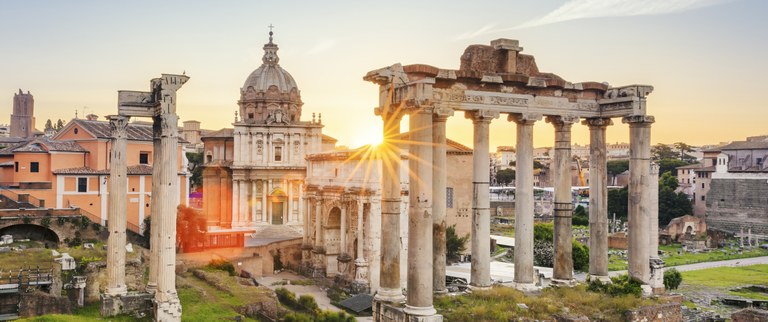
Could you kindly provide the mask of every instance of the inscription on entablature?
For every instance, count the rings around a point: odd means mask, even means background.
[[[605,104],[601,104],[600,106],[603,111],[625,110],[630,110],[634,108],[634,102],[629,101],[627,102],[621,102]]]
[[[502,105],[511,106],[526,106],[530,103],[528,98],[513,97],[494,95],[483,95],[469,94],[461,92],[452,92],[442,93],[436,92],[434,96],[438,100],[449,102],[454,102],[478,104]]]

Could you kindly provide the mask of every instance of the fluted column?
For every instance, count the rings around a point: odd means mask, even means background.
[[[473,121],[473,189],[472,212],[471,245],[471,270],[470,285],[477,288],[486,288],[491,286],[490,267],[490,210],[489,189],[490,179],[489,148],[489,128],[491,121],[499,116],[498,112],[486,110],[478,110],[465,112],[465,117]]]
[[[150,262],[148,283],[146,289],[149,293],[154,294],[157,288],[157,279],[159,267],[159,255],[160,250],[159,241],[162,235],[160,228],[160,217],[155,215],[161,213],[161,200],[159,199],[161,191],[161,182],[160,178],[162,174],[163,168],[165,163],[163,159],[165,156],[160,152],[162,148],[161,141],[161,132],[160,123],[155,116],[153,122],[153,167],[150,208]]]
[[[267,197],[268,191],[267,182],[266,180],[262,180],[262,193],[261,214],[261,221],[262,223],[266,223],[268,222],[267,213]]]
[[[623,123],[628,123],[630,127],[630,172],[628,218],[629,234],[628,257],[629,275],[645,283],[649,282],[650,273],[649,256],[649,236],[648,232],[650,215],[650,179],[649,175],[650,169],[650,127],[654,120],[652,116],[635,115],[622,118]]]
[[[112,115],[108,116],[112,132],[110,158],[108,225],[109,235],[107,249],[107,294],[115,296],[127,294],[127,289],[125,281],[126,245],[126,214],[125,210],[127,206],[127,162],[126,157],[127,129],[129,118],[123,116]]]
[[[612,124],[612,120],[608,118],[592,118],[581,122],[589,126],[590,134],[589,192],[589,229],[590,233],[589,244],[589,275],[603,281],[608,281],[608,222],[607,199],[607,166],[606,143],[606,127]]]
[[[363,219],[364,215],[364,208],[363,197],[361,194],[357,202],[357,248],[355,264],[356,268],[355,275],[355,282],[362,285],[368,284],[368,272],[367,274],[368,264],[364,257],[365,240],[369,237],[364,234],[364,223]]]
[[[448,108],[435,108],[435,113],[433,116],[433,167],[432,190],[433,206],[432,204],[433,226],[433,288],[435,293],[443,293],[447,292],[445,282],[446,256],[446,209],[447,163],[446,122],[448,118],[453,115],[453,110]]]
[[[348,206],[347,202],[342,202],[340,211],[341,209],[340,221],[341,219],[340,228],[341,232],[340,239],[340,254],[346,254],[348,245],[347,244],[348,217],[347,212],[347,206]],[[346,199],[346,197],[342,197],[342,200]],[[338,273],[343,274],[343,271]]]
[[[649,192],[650,196],[650,211],[648,235],[649,241],[650,271],[649,284],[655,294],[663,293],[665,288],[663,279],[664,267],[664,262],[658,255],[659,245],[658,198],[659,165],[656,163],[651,163],[650,172]]]
[[[380,288],[375,297],[376,301],[399,303],[404,300],[400,283],[400,210],[401,200],[400,173],[401,158],[398,143],[400,132],[400,123],[402,115],[391,113],[381,115],[384,121],[383,132],[384,140],[378,147],[380,151],[382,165],[381,188],[382,193],[381,202],[381,230],[382,234],[381,241]]]
[[[177,150],[178,146],[178,115],[167,113],[155,119],[155,123],[160,123],[161,131],[161,149],[158,153],[163,155],[164,165],[159,178],[152,178],[160,181],[160,189],[159,194],[154,200],[160,201],[159,213],[153,215],[160,224],[158,228],[162,235],[158,244],[159,249],[157,287],[155,298],[157,302],[170,302],[178,305],[178,298],[175,286],[176,225],[176,217],[178,204],[174,202],[174,196],[179,195],[179,185],[176,167],[178,160]]]
[[[432,108],[422,108],[412,112],[409,116],[410,141],[409,150],[409,197],[408,230],[407,295],[406,306],[404,310],[407,314],[419,316],[429,316],[437,313],[432,304],[433,296],[433,283],[432,204],[432,175],[433,171],[432,148],[433,141],[432,134]]]
[[[546,121],[552,124],[555,130],[554,159],[554,190],[554,257],[553,280],[563,283],[570,283],[573,278],[572,239],[572,208],[571,175],[571,128],[573,123],[578,121],[578,117],[570,116],[547,116]]]
[[[240,185],[240,181],[233,179],[232,182],[232,226],[233,228],[239,225],[239,209],[240,211],[239,200],[240,194],[239,189]]]
[[[530,289],[535,286],[533,260],[533,231],[534,219],[533,172],[533,125],[542,116],[531,114],[510,114],[508,119],[517,123],[516,150],[516,165],[515,220],[514,279],[515,287],[519,289]]]
[[[326,252],[324,246],[324,236],[322,228],[322,198],[315,198],[315,245],[313,251],[314,257],[314,271],[313,275],[316,277],[325,277],[325,272],[326,262],[325,256]]]

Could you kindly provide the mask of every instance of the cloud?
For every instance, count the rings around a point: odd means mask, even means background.
[[[487,25],[474,32],[463,33],[457,36],[455,40],[464,40],[483,35],[539,26],[567,21],[592,18],[658,15],[676,13],[730,2],[735,0],[567,0],[564,4],[549,13],[525,22],[514,27],[494,29],[495,25]]]
[[[306,52],[306,55],[316,55],[327,51],[334,47],[337,43],[337,40],[331,39],[320,39],[315,45]]]
[[[553,11],[545,15],[526,22],[512,29],[518,29],[539,26],[573,20],[590,18],[607,17],[639,16],[646,15],[657,15],[675,13],[709,6],[718,5],[733,0],[570,0],[565,3]]]

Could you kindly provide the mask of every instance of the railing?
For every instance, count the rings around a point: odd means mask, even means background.
[[[29,203],[38,208],[42,208],[45,207],[45,201],[37,198],[31,195],[27,195],[27,197],[28,203]]]
[[[126,222],[127,228],[128,229],[138,234],[143,235],[143,228],[138,225],[128,222]]]
[[[32,269],[30,268],[24,269],[23,268],[18,270],[0,271],[0,285],[16,286],[12,288],[21,288],[25,286],[36,285],[51,284],[53,280],[53,269],[42,269],[38,268]]]
[[[79,208],[81,215],[85,216],[87,218],[91,221],[100,225],[102,224],[102,220],[101,217],[95,215],[89,212],[82,208]]]
[[[18,203],[31,205],[34,208],[39,208],[43,207],[45,203],[44,201],[25,193],[20,194],[0,185],[0,194]]]

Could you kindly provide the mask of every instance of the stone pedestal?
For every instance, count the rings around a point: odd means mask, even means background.
[[[533,241],[534,209],[533,182],[533,125],[542,116],[529,114],[509,114],[509,120],[517,123],[517,136],[516,149],[517,153],[516,172],[515,213],[515,237],[514,262],[515,266],[514,277],[515,288],[522,290],[530,290],[535,289],[533,258]]]
[[[373,311],[373,317],[374,321],[399,322],[443,322],[443,316],[438,314],[425,316],[413,315],[406,313],[403,308],[387,303],[374,301],[372,309]]]
[[[581,123],[589,126],[590,134],[589,192],[589,228],[590,232],[589,247],[589,275],[602,281],[610,281],[608,274],[608,222],[607,199],[607,166],[606,143],[606,127],[612,125],[612,120],[608,118],[595,118],[586,120]]]
[[[107,244],[107,294],[113,296],[123,295],[127,293],[127,287],[125,282],[126,232],[126,223],[125,210],[127,206],[127,162],[126,157],[127,129],[129,118],[113,115],[108,117],[112,131],[110,158],[110,163],[108,224],[109,236]]]
[[[150,314],[153,307],[152,301],[153,295],[148,293],[132,293],[134,292],[116,296],[105,294],[101,294],[101,299],[100,314],[105,317],[109,317],[123,314],[135,316],[145,316]]]
[[[489,128],[491,121],[499,116],[498,112],[486,110],[465,112],[465,117],[473,120],[473,188],[471,242],[471,271],[470,286],[477,288],[487,288],[491,287],[490,266],[490,213],[489,186],[490,182],[489,145]]]

